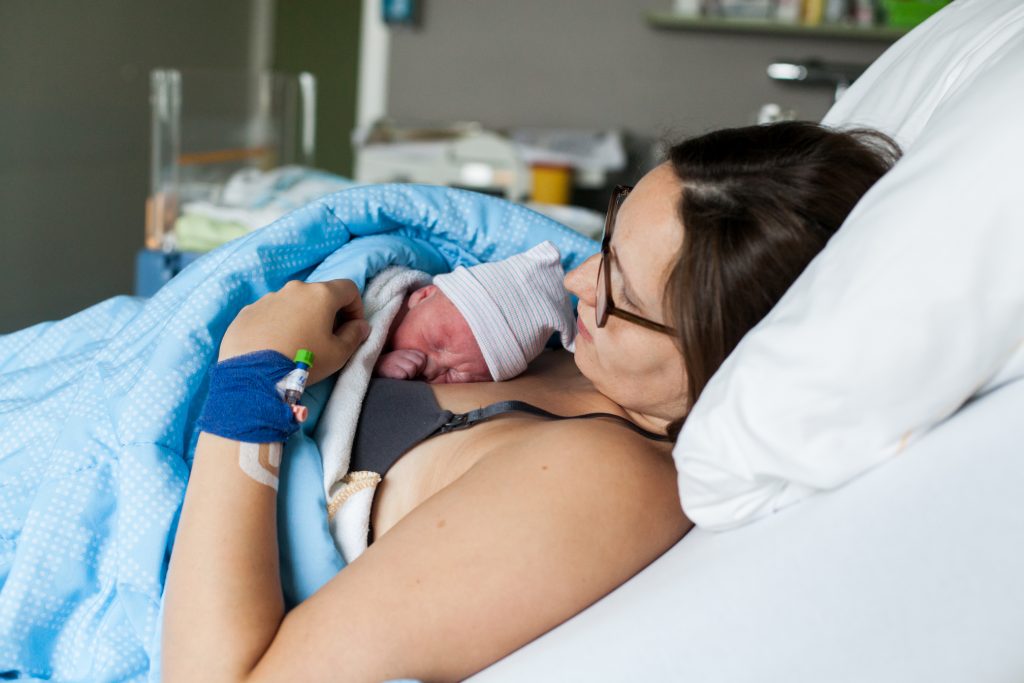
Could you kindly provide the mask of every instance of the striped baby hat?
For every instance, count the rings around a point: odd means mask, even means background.
[[[518,376],[542,350],[553,333],[559,332],[563,346],[571,349],[575,331],[575,320],[568,296],[563,285],[564,272],[560,263],[560,252],[549,240],[529,250],[501,261],[481,264],[467,268],[460,266],[450,273],[435,276],[433,283],[450,299],[466,320],[478,343],[493,379],[499,381]]]

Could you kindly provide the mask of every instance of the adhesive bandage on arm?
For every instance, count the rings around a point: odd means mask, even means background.
[[[267,465],[263,464],[260,459],[261,444],[243,442],[239,443],[239,465],[244,473],[258,483],[266,485],[277,491],[279,484],[279,475],[283,445],[279,443],[271,443],[266,445]]]

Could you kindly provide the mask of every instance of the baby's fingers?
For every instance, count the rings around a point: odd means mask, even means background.
[[[408,374],[406,378],[410,379],[414,378],[421,374],[426,364],[426,354],[418,350],[412,349],[402,349],[394,352],[399,361]]]
[[[411,378],[411,369],[405,360],[393,354],[385,354],[378,363],[375,369],[377,374],[383,377],[403,380]]]

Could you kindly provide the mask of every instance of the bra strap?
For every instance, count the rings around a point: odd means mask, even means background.
[[[653,440],[665,442],[673,442],[672,438],[645,430],[629,420],[614,414],[599,412],[568,416],[558,415],[542,409],[526,402],[515,400],[509,400],[496,403],[465,413],[452,413],[451,418],[435,432],[441,434],[470,427],[477,423],[490,419],[499,415],[515,412],[527,413],[555,420],[609,418],[618,422],[644,437]]]

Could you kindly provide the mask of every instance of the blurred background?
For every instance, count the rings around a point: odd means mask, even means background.
[[[147,296],[196,256],[322,194],[363,182],[426,182],[463,187],[523,201],[586,234],[598,234],[608,191],[616,182],[631,182],[655,162],[664,142],[716,128],[791,118],[819,120],[851,81],[905,31],[945,3],[941,0],[477,0],[0,0],[0,333],[68,315],[116,294]]]

